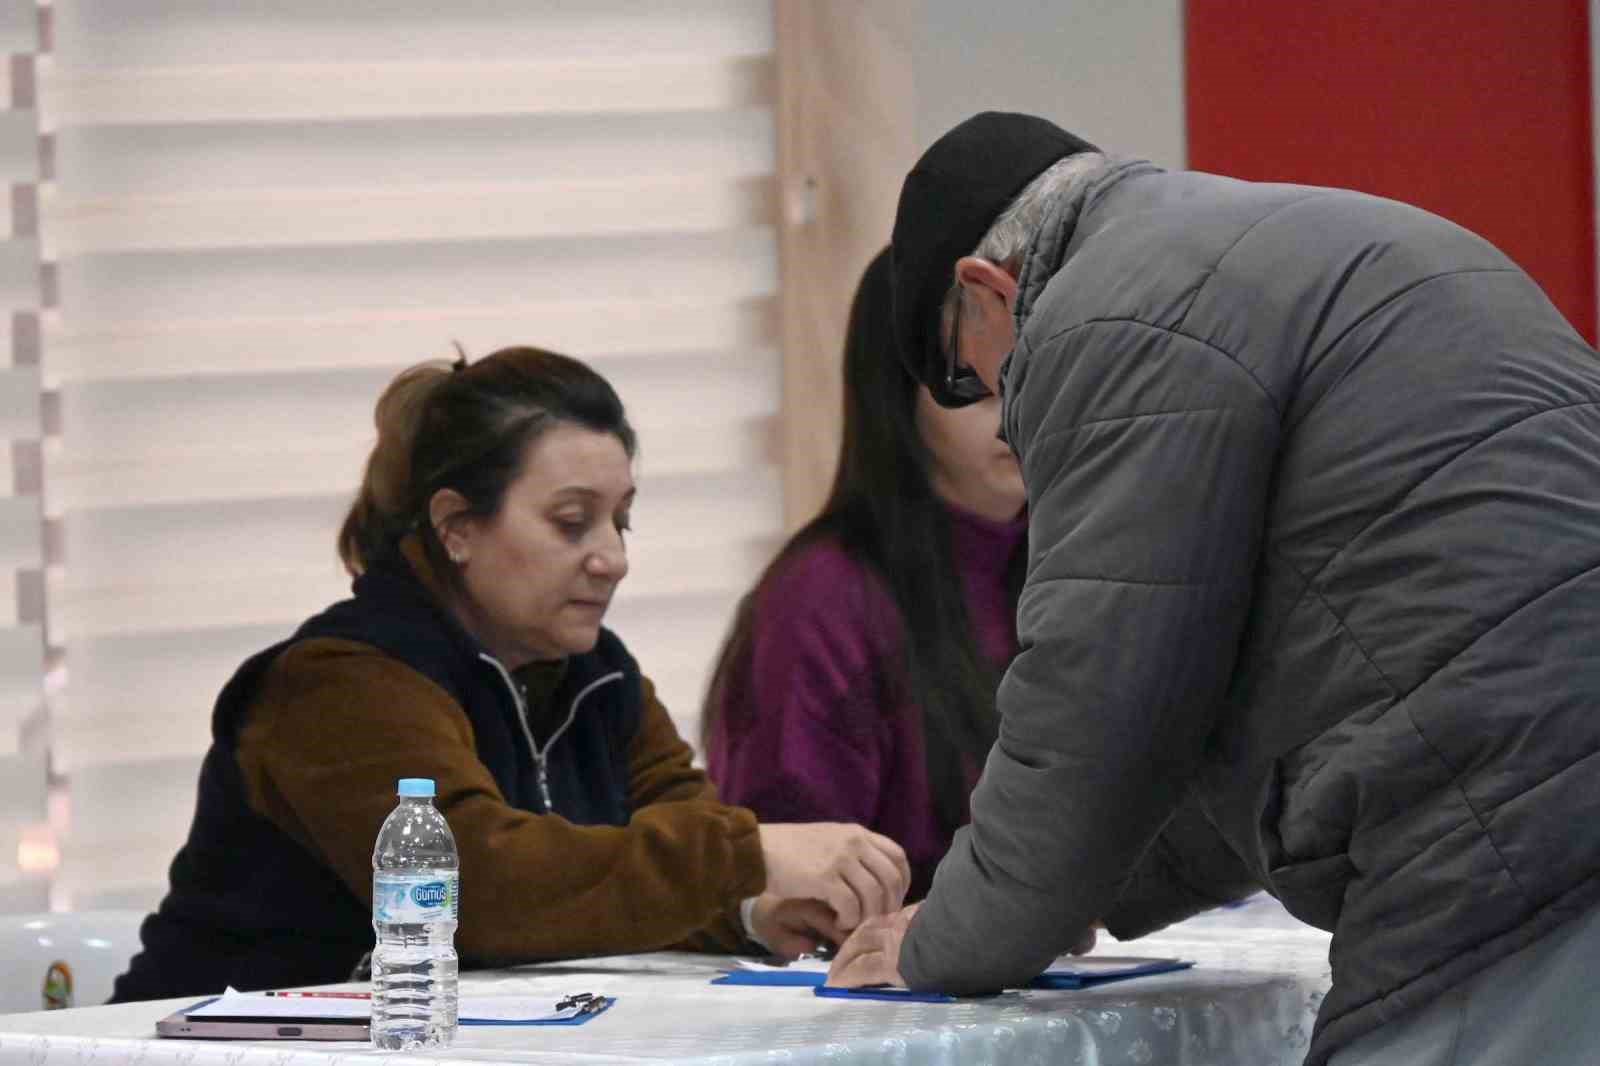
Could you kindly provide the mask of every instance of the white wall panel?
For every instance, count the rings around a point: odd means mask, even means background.
[[[46,816],[47,756],[42,746],[32,750],[0,752],[0,913],[17,913],[44,910],[48,903],[51,870],[37,868],[48,849],[48,838],[41,835]],[[32,648],[33,670],[38,674],[38,646],[36,641]],[[42,849],[31,849],[24,846],[40,840],[47,846]]]
[[[412,186],[393,181],[382,187],[269,188],[249,191],[116,200],[66,200],[47,187],[42,200],[46,238],[42,252],[47,258],[84,254],[176,249],[311,247],[330,245],[592,236],[618,234],[691,232],[762,225],[773,216],[773,188],[769,177],[709,179],[698,175],[665,178],[650,176],[540,183],[490,182]]]
[[[344,580],[333,551],[333,536],[349,502],[347,496],[240,500],[223,507],[206,504],[105,508],[70,514],[65,521],[67,566],[51,568],[48,578],[48,622],[52,638],[70,642],[79,636],[237,625],[255,616],[271,622],[295,620],[342,594]],[[721,555],[754,538],[766,538],[781,522],[781,498],[766,470],[657,478],[644,486],[633,510],[636,533],[630,540],[631,570],[622,594],[632,597],[669,595],[699,587],[738,587],[747,575]],[[684,548],[695,548],[702,558],[683,559]]]
[[[770,6],[748,0],[677,0],[668,6],[652,0],[547,0],[534,4],[507,3],[503,0],[453,0],[447,7],[432,0],[273,0],[269,3],[219,3],[211,0],[53,0],[57,59],[75,68],[110,66],[158,68],[194,63],[279,65],[288,57],[299,63],[365,62],[386,65],[453,58],[476,62],[503,62],[545,59],[645,60],[665,54],[702,59],[733,55],[767,55],[773,46]]]
[[[481,307],[459,306],[293,315],[241,315],[225,319],[190,318],[81,322],[50,313],[44,315],[44,386],[103,377],[128,379],[151,376],[249,373],[269,364],[284,371],[396,366],[397,354],[413,350],[420,330],[459,341],[467,351],[482,354],[514,337],[536,338],[542,347],[600,357],[723,348],[738,352],[768,347],[775,342],[775,307],[766,294],[711,302],[714,291],[666,301],[627,298],[554,300],[559,289],[551,288],[544,302]]]
[[[13,572],[23,569],[38,569],[41,558],[41,527],[38,496],[13,496],[0,499],[0,573]],[[14,620],[0,619],[0,625],[9,624]]]
[[[110,125],[238,121],[326,121],[348,119],[432,117],[444,115],[575,114],[731,109],[759,106],[770,95],[771,65],[765,58],[645,58],[561,62],[429,62],[364,65],[357,63],[203,66],[132,72],[120,70],[70,73],[53,61],[39,62],[41,127],[47,132],[73,125]]]
[[[48,751],[40,717],[43,701],[44,644],[34,605],[24,604],[18,594],[42,568],[42,532],[34,457],[41,430],[40,378],[31,326],[39,311],[40,273],[34,209],[39,171],[37,120],[31,103],[39,18],[33,2],[0,1],[0,59],[6,66],[0,96],[0,320],[10,320],[0,359],[0,911],[40,910],[48,898],[50,848],[32,849],[31,842],[47,842]]]
[[[45,445],[45,481],[47,513],[171,503],[328,495],[349,499],[374,439],[369,420],[373,398],[400,366],[378,370],[110,380],[64,385],[59,391],[64,435]],[[723,353],[662,353],[634,360],[599,357],[593,361],[617,386],[641,435],[647,470],[654,476],[739,469],[769,463],[778,369],[776,352],[757,350],[746,356]]]
[[[39,180],[37,115],[31,110],[11,110],[0,113],[0,181],[32,185]]]
[[[0,369],[0,440],[38,439],[40,433],[40,375],[37,367],[26,365]]]
[[[769,226],[725,232],[548,240],[519,240],[291,249],[227,249],[186,253],[133,253],[67,258],[58,263],[61,317],[76,326],[115,324],[116,328],[175,319],[242,318],[237,343],[249,344],[254,318],[432,310],[431,329],[414,331],[412,346],[422,358],[440,351],[448,337],[453,310],[526,305],[570,293],[578,303],[643,301],[650,304],[680,301],[703,305],[713,293],[728,303],[771,296],[777,285],[774,235]],[[7,264],[0,262],[0,305],[10,288]],[[28,300],[37,292],[36,266],[30,262]]]
[[[43,643],[40,628],[37,624],[0,625],[0,757],[16,756],[23,750],[20,725],[40,710],[42,702],[41,676]],[[31,798],[29,810],[42,809],[44,798],[41,777],[39,794]],[[8,808],[0,805],[0,824],[7,822]],[[6,860],[4,849],[0,849],[0,865]],[[15,824],[25,824],[13,817]]]
[[[0,238],[0,312],[23,310],[38,310],[40,303],[40,260],[37,240],[32,238],[14,238],[8,240]]]
[[[245,657],[290,635],[298,618],[281,623],[186,630],[181,641],[165,630],[82,638],[72,643],[76,654],[69,689],[51,701],[54,765],[70,777],[78,767],[119,760],[130,754],[139,759],[187,757],[198,760],[210,742],[209,717],[215,695]]]
[[[52,902],[68,909],[129,908],[152,907],[159,901],[173,854],[185,836],[194,808],[200,759],[181,757],[140,761],[109,762],[76,768],[71,776],[71,831],[63,842]]]
[[[270,189],[309,169],[332,186],[378,185],[394,180],[414,185],[484,181],[570,181],[596,177],[693,175],[716,178],[771,174],[774,145],[773,116],[764,108],[643,114],[456,116],[423,119],[67,128],[55,134],[56,186],[68,197],[102,199]]]

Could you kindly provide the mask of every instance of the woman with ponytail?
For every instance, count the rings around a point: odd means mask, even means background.
[[[458,845],[462,873],[457,945],[465,965],[502,965],[548,958],[681,947],[799,953],[899,904],[910,874],[894,843],[854,825],[758,824],[751,811],[721,804],[624,644],[600,623],[628,566],[625,543],[634,496],[635,435],[610,384],[577,360],[532,348],[507,348],[474,363],[424,363],[397,376],[376,405],[378,436],[362,486],[338,536],[338,552],[354,578],[353,595],[306,622],[288,639],[248,659],[218,697],[193,826],[171,869],[171,892],[141,930],[144,948],[115,986],[120,1001],[347,980],[371,946],[371,852],[400,777],[430,777]]]

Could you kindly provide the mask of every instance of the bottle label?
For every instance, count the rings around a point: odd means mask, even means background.
[[[421,875],[395,872],[375,872],[373,887],[373,919],[380,923],[419,924],[442,920],[455,920],[458,916],[459,875],[455,873]]]

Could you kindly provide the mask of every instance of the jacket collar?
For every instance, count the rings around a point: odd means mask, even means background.
[[[1142,159],[1107,157],[1102,165],[1079,176],[1055,198],[1024,254],[1018,277],[1018,289],[1013,311],[1016,345],[1000,364],[999,377],[1002,414],[999,438],[1008,442],[1016,454],[1019,443],[1011,414],[1014,407],[1009,398],[1019,394],[1026,376],[1028,349],[1022,341],[1026,324],[1045,289],[1087,238],[1105,224],[1106,219],[1095,214],[1103,196],[1124,179],[1134,175],[1160,172],[1160,168]]]
[[[417,537],[413,533],[401,539],[392,550],[371,561],[366,570],[352,583],[352,591],[357,600],[380,605],[386,610],[409,614],[425,614],[445,632],[462,653],[474,657],[484,650],[479,642],[461,625],[447,605],[448,601],[444,582],[432,569]]]

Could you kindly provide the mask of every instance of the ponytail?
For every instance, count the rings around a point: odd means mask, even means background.
[[[412,505],[412,455],[427,401],[458,365],[436,359],[409,368],[392,381],[378,400],[373,418],[379,436],[366,464],[362,484],[340,530],[337,543],[340,558],[351,576],[359,576],[385,547],[404,532],[415,518]]]

